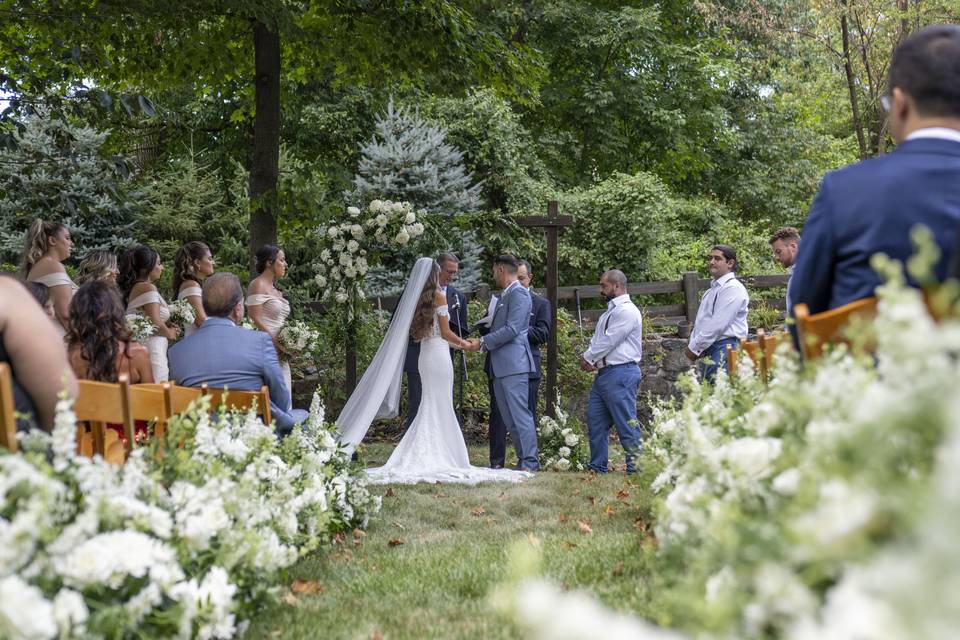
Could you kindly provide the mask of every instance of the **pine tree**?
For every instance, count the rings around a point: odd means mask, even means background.
[[[421,118],[417,112],[395,106],[391,99],[385,113],[378,117],[375,123],[376,132],[369,142],[362,146],[358,172],[353,180],[354,188],[348,195],[348,200],[358,205],[365,204],[374,199],[387,199],[412,203],[415,209],[432,214],[452,215],[475,211],[480,205],[480,183],[471,186],[472,176],[463,165],[463,153],[445,141],[447,135],[444,129]]]

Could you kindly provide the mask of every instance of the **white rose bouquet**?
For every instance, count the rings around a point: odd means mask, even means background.
[[[282,350],[281,358],[286,361],[293,360],[307,356],[317,348],[317,344],[320,334],[308,324],[301,321],[287,321],[281,329],[277,337]]]
[[[132,313],[125,316],[127,328],[131,331],[133,340],[142,343],[155,334],[157,329],[152,320],[139,313]]]
[[[185,300],[178,300],[169,304],[170,317],[169,322],[180,327],[181,331],[181,335],[185,335],[186,327],[192,325],[196,320],[195,310],[191,304]]]

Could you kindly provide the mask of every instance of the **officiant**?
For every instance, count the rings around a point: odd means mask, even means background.
[[[450,327],[460,337],[466,337],[469,330],[466,298],[452,284],[458,275],[460,262],[456,254],[445,252],[439,255],[436,260],[440,267],[439,285],[445,292],[448,305]],[[408,405],[405,428],[410,427],[417,414],[421,399],[422,389],[419,368],[420,344],[411,338],[408,343],[403,369],[407,377]],[[452,357],[459,358],[461,353],[451,350]],[[455,370],[459,369],[459,363],[454,361]]]
[[[549,301],[531,290],[532,270],[529,261],[519,259],[517,278],[521,285],[529,291],[531,296],[531,309],[528,334],[528,340],[532,351],[535,369],[529,374],[528,385],[528,405],[536,426],[538,420],[536,411],[541,377],[541,346],[548,342],[551,329],[551,318]],[[503,468],[505,464],[506,448],[506,427],[496,402],[493,390],[493,377],[490,367],[489,352],[485,358],[484,369],[488,379],[490,399],[490,414],[488,430],[491,468]],[[498,298],[493,295],[486,316],[478,325],[479,332],[482,336],[489,332],[489,326]]]

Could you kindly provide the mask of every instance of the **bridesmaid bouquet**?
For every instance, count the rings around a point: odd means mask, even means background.
[[[180,327],[181,331],[181,335],[185,335],[186,327],[193,324],[196,319],[194,308],[187,300],[178,300],[169,304],[169,309],[170,313],[169,322]]]
[[[296,359],[312,352],[316,349],[319,336],[319,332],[313,329],[307,324],[301,321],[288,321],[280,330],[277,339],[282,349],[281,358],[285,361]]]
[[[152,321],[144,315],[137,313],[125,315],[127,327],[131,331],[133,340],[142,343],[152,336],[156,333],[156,327]]]

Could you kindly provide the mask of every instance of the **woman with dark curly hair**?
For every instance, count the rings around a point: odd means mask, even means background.
[[[154,284],[162,272],[163,266],[157,252],[145,245],[138,245],[124,253],[120,261],[120,276],[117,283],[127,302],[126,314],[140,313],[152,321],[156,329],[155,334],[146,340],[146,346],[149,352],[153,370],[153,377],[156,382],[166,382],[169,378],[169,372],[167,352],[168,340],[177,340],[180,331],[178,327],[169,323],[170,310]]]
[[[115,287],[106,281],[94,281],[81,286],[73,297],[70,308],[70,328],[66,338],[70,364],[78,378],[106,382],[116,382],[120,373],[125,373],[133,384],[154,382],[148,349],[131,339],[131,333],[126,324],[123,304]]]
[[[174,259],[173,294],[177,300],[185,300],[193,307],[195,319],[194,323],[185,327],[185,336],[189,336],[201,326],[206,319],[206,315],[202,305],[202,293],[201,282],[214,273],[215,261],[209,248],[205,243],[197,241],[189,241],[177,251]]]
[[[246,301],[247,313],[258,329],[267,332],[273,339],[276,350],[281,359],[281,370],[288,388],[292,392],[292,377],[289,363],[284,358],[285,353],[279,343],[278,336],[291,311],[289,303],[284,297],[277,281],[284,276],[288,268],[284,251],[276,245],[265,245],[256,252],[256,270],[259,275],[250,282]]]

